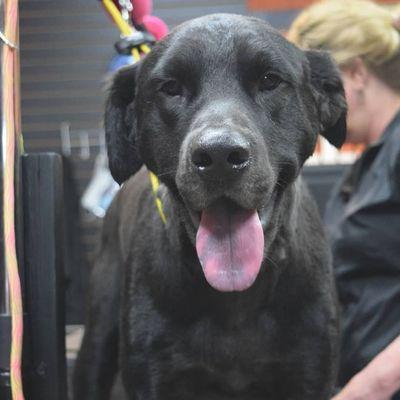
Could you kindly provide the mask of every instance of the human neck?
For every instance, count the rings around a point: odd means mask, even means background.
[[[370,125],[369,123],[367,135],[368,144],[375,142],[381,137],[387,127],[400,109],[400,95],[388,88],[382,82],[378,82],[371,89],[369,99]]]

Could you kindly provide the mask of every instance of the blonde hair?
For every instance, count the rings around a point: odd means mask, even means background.
[[[355,58],[359,57],[365,62],[367,66],[394,89],[400,89],[400,4],[389,7],[381,6],[367,0],[326,0],[315,3],[306,9],[296,18],[288,32],[288,39],[304,49],[319,49],[329,51],[339,66],[344,67],[350,64]],[[387,78],[387,74],[395,75]]]

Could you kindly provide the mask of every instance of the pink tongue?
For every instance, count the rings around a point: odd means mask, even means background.
[[[241,291],[251,287],[259,272],[263,257],[264,243],[264,237],[262,227],[256,210],[231,209],[218,204],[209,209],[202,212],[200,226],[197,233],[196,244],[197,253],[204,272],[205,278],[212,287],[220,291]]]

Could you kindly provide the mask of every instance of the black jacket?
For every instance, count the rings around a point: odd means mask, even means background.
[[[343,336],[339,384],[343,385],[400,334],[400,111],[387,128],[379,141],[367,148],[355,164],[351,166],[336,189],[328,205],[325,218],[332,247],[339,297],[342,307],[342,320]],[[393,399],[400,399],[400,391]]]

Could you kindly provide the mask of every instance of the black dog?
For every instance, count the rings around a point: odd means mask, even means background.
[[[124,182],[144,165],[158,176],[161,182],[158,192],[167,219],[164,225],[156,206],[147,171],[143,168],[123,186],[106,217],[101,252],[92,274],[89,318],[75,376],[75,400],[107,399],[117,369],[121,370],[123,384],[130,400],[220,400],[224,399],[321,400],[329,398],[335,378],[338,331],[334,288],[328,251],[315,205],[298,176],[304,161],[312,154],[319,132],[338,148],[345,139],[345,99],[338,72],[326,53],[299,50],[262,20],[234,15],[212,15],[188,22],[177,28],[140,63],[118,73],[111,88],[106,111],[106,131],[111,172],[118,182]]]

